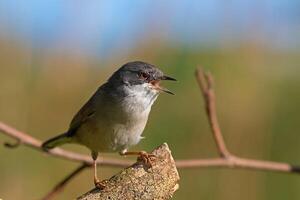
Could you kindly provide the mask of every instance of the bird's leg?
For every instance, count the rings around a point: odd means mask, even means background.
[[[94,183],[95,187],[100,188],[98,189],[102,189],[106,186],[98,179],[97,174],[97,162],[98,152],[92,151],[91,155],[92,155],[93,162],[94,174]]]
[[[138,158],[137,159],[142,161],[150,167],[152,167],[152,162],[153,160],[156,156],[153,154],[148,153],[144,151],[135,151],[129,152],[126,150],[122,151],[120,153],[121,156],[132,155],[138,155]]]

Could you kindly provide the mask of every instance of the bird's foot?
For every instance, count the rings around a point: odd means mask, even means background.
[[[94,180],[94,183],[95,187],[101,190],[105,188],[106,186],[104,182],[97,179],[98,180]]]
[[[150,168],[152,168],[153,164],[153,160],[157,157],[153,154],[151,154],[144,151],[140,151],[142,152],[139,152],[139,155],[137,159],[138,161],[142,161]]]
[[[153,166],[153,162],[156,157],[154,154],[151,154],[144,151],[140,151],[136,152],[137,151],[132,152],[128,152],[127,151],[123,152],[120,152],[121,157],[122,156],[133,155],[138,155],[137,159],[138,161],[142,161],[145,165],[147,165],[148,168],[151,168]]]

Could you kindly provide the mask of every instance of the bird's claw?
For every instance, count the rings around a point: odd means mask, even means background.
[[[139,153],[139,157],[137,158],[139,161],[143,161],[145,164],[151,168],[153,165],[153,161],[156,157],[156,155],[147,153],[148,152],[142,151]]]
[[[95,180],[94,183],[95,187],[101,190],[105,188],[106,186],[104,183],[98,180]]]

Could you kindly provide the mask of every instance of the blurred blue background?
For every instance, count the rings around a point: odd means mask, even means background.
[[[109,56],[113,53],[121,53],[130,49],[146,40],[157,37],[165,42],[175,45],[183,45],[190,48],[195,48],[200,45],[209,48],[217,48],[226,40],[233,47],[238,46],[240,42],[255,41],[271,48],[286,49],[297,49],[300,43],[298,39],[300,30],[299,20],[300,14],[300,2],[295,0],[286,1],[282,0],[246,1],[233,0],[228,2],[215,0],[211,1],[136,1],[98,1],[94,0],[84,3],[80,0],[74,1],[44,1],[31,0],[27,1],[0,1],[0,18],[1,28],[0,33],[3,38],[14,40],[24,40],[34,47],[54,49],[58,48],[70,51],[75,48],[85,54],[104,57]]]
[[[200,65],[213,72],[216,82],[218,113],[225,138],[230,150],[245,157],[294,163],[299,163],[300,143],[299,125],[300,78],[299,58],[300,50],[300,2],[295,0],[285,0],[223,1],[219,0],[189,1],[152,1],[148,0],[106,1],[58,1],[18,0],[7,1],[1,0],[0,8],[0,119],[40,139],[44,140],[65,130],[71,118],[98,86],[104,82],[112,72],[126,62],[134,60],[143,60],[159,66],[165,72],[177,78],[180,82],[167,86],[177,94],[174,98],[162,94],[154,107],[144,134],[147,138],[134,148],[149,150],[164,142],[168,142],[175,158],[213,157],[217,155],[208,126],[202,100],[193,75],[196,66]],[[300,177],[293,175],[222,169],[195,169],[193,170],[180,170],[181,179],[180,188],[173,199],[212,199],[279,200],[284,199],[295,200],[300,198]],[[78,164],[44,156],[23,146],[13,151],[0,146],[0,199],[39,199]],[[57,199],[73,199],[92,187],[92,171],[87,170],[73,181]],[[103,178],[108,178],[120,169],[100,168],[100,172]],[[89,153],[84,147],[67,146],[65,148],[80,152]],[[6,137],[0,135],[0,141],[7,141]],[[118,155],[103,155],[116,157]]]

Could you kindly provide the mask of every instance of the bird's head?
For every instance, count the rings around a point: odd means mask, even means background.
[[[149,92],[157,94],[160,92],[164,92],[169,94],[173,94],[172,92],[167,89],[162,87],[159,83],[164,80],[176,81],[176,79],[170,77],[163,74],[163,72],[153,65],[144,62],[138,61],[133,61],[135,62],[130,62],[125,64],[112,75],[108,81],[114,84],[123,85],[127,86],[133,89],[134,90],[144,90],[147,92]]]

